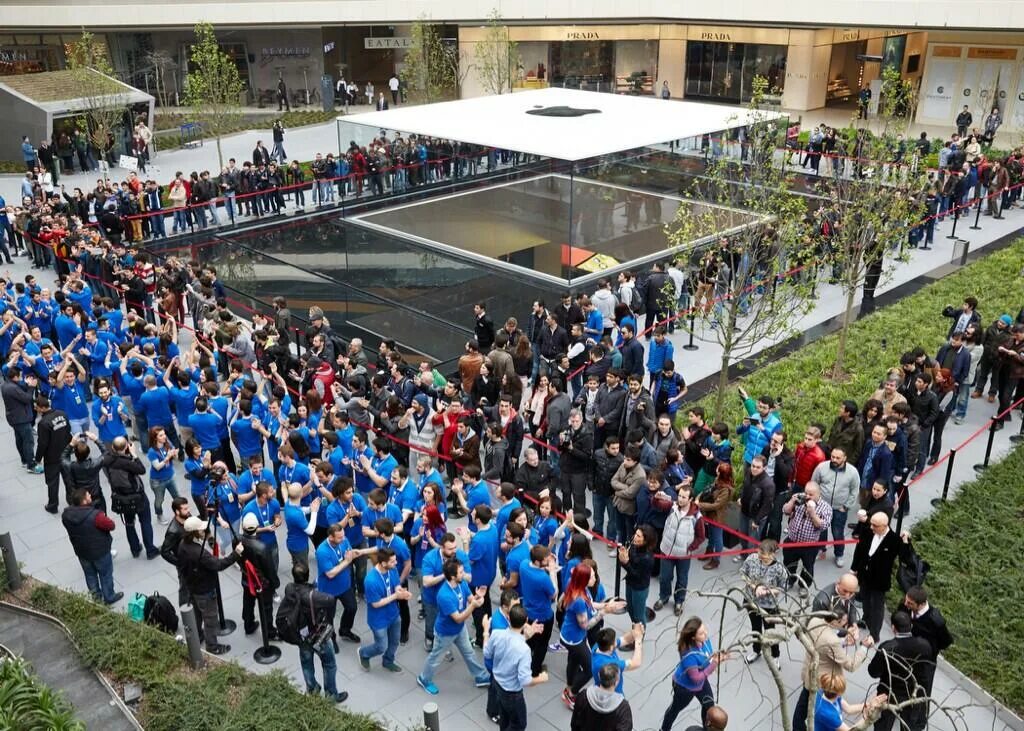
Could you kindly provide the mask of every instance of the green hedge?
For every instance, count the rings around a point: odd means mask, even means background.
[[[834,364],[838,337],[833,334],[800,348],[796,352],[763,366],[739,380],[753,398],[763,394],[783,398],[780,413],[785,428],[791,435],[799,435],[810,422],[819,422],[830,428],[843,400],[850,399],[861,405],[869,398],[889,367],[897,367],[902,353],[920,345],[933,355],[944,341],[951,321],[940,314],[946,305],[960,306],[965,296],[975,295],[978,299],[984,327],[1003,313],[1016,314],[1022,304],[1021,267],[1024,262],[1024,243],[1023,239],[855,322],[851,325],[846,360],[849,379],[839,384],[821,375]],[[743,418],[742,404],[733,383],[727,396],[725,420],[732,431]],[[712,415],[716,396],[712,394],[698,402]],[[735,439],[737,465],[743,450]],[[681,409],[680,424],[685,423],[686,409]],[[680,369],[686,371],[685,356]],[[794,445],[799,438],[793,437],[789,441]],[[888,347],[880,347],[884,338]]]
[[[956,498],[942,505],[930,516],[914,526],[915,546],[932,567],[927,582],[931,602],[943,612],[956,642],[944,653],[947,659],[1017,713],[1024,713],[1024,611],[1024,567],[1019,559],[1024,541],[1024,492],[1021,488],[1021,476],[1024,472],[1024,448],[1018,448],[975,480],[961,487]]]
[[[339,710],[323,697],[314,698],[300,693],[279,670],[264,676],[250,673],[236,664],[211,661],[199,672],[188,668],[186,648],[171,636],[149,626],[134,622],[124,613],[112,611],[79,594],[74,594],[52,586],[33,582],[35,586],[21,598],[38,610],[53,615],[67,626],[87,663],[118,682],[134,681],[141,684],[144,691],[139,713],[140,723],[150,731],[179,731],[183,729],[216,729],[220,731],[240,731],[261,728],[284,728],[307,731],[380,731],[380,725],[371,717]],[[283,652],[298,652],[293,647],[282,646]]]
[[[75,719],[69,703],[58,693],[47,687],[32,673],[25,660],[6,658],[0,658],[0,728],[29,731],[39,729],[50,731],[86,731],[83,723]]]

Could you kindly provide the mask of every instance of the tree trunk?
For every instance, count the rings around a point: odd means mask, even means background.
[[[218,157],[218,171],[224,168],[223,159],[222,149],[221,142],[221,138],[219,134],[216,138],[216,142]]]
[[[833,378],[844,372],[844,366],[845,354],[848,337],[848,330],[852,322],[852,312],[854,305],[856,291],[855,287],[851,286],[847,288],[847,295],[842,327],[839,334],[839,339],[836,359],[833,369]]]
[[[719,380],[714,412],[716,421],[723,421],[724,413],[725,395],[729,382],[729,370],[730,356],[728,352],[724,351],[721,358],[721,367],[719,376]]]

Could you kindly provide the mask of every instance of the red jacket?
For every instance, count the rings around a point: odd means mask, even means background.
[[[827,458],[819,443],[808,449],[802,441],[797,447],[794,454],[794,466],[793,481],[794,485],[802,489],[811,478],[815,468]]]

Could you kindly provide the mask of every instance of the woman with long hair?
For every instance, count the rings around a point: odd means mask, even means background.
[[[722,651],[715,652],[706,626],[699,617],[691,617],[683,624],[677,646],[681,658],[672,676],[672,700],[665,713],[661,727],[661,731],[670,731],[679,713],[686,708],[693,699],[697,698],[701,706],[701,722],[706,728],[707,712],[715,704],[714,695],[709,680],[720,664],[731,657],[730,653]]]
[[[733,467],[728,461],[717,462],[716,468],[715,481],[712,487],[702,493],[698,498],[698,507],[702,515],[707,519],[706,523],[708,536],[707,547],[707,552],[713,554],[722,553],[724,546],[722,528],[714,523],[722,523],[725,517],[725,511],[732,499],[735,487]],[[719,556],[713,556],[705,560],[703,568],[707,570],[711,570],[719,567],[720,560]]]
[[[154,495],[153,507],[158,522],[163,525],[169,524],[170,518],[165,518],[162,510],[165,493],[170,493],[172,498],[178,498],[179,494],[174,477],[174,462],[178,454],[178,450],[170,441],[163,426],[154,426],[149,429],[148,438],[150,447],[147,454],[150,465],[150,485]]]
[[[875,425],[883,423],[884,415],[884,405],[879,399],[870,399],[866,401],[862,410],[862,423],[865,436],[870,434]]]
[[[626,596],[626,605],[631,623],[647,625],[646,603],[649,592],[654,560],[653,556],[657,539],[655,530],[649,525],[645,524],[637,527],[631,542],[618,548],[618,560],[625,570]]]
[[[529,338],[524,334],[520,334],[515,344],[512,356],[514,371],[521,381],[521,386],[520,391],[525,395],[532,371],[533,363],[533,350]],[[520,411],[525,406],[525,402],[520,403]]]
[[[956,390],[951,369],[945,368],[938,368],[935,372],[932,388],[938,398],[939,413],[931,432],[931,446],[927,464],[932,465],[937,462],[941,452],[943,430],[956,405]],[[922,455],[925,450],[925,445],[922,445]]]
[[[605,603],[594,602],[588,590],[593,577],[592,567],[585,563],[579,563],[573,570],[559,604],[564,616],[560,626],[560,640],[567,650],[566,685],[562,694],[562,700],[571,710],[574,706],[576,695],[591,678],[591,652],[587,637],[588,631],[602,621],[606,611],[613,611],[618,604],[613,602]]]

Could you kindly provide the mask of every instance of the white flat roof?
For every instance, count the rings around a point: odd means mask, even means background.
[[[573,161],[747,125],[753,116],[749,109],[741,107],[557,88],[546,88],[515,93],[415,106],[402,106],[388,110],[340,116],[341,121],[401,132],[459,141],[553,158]],[[593,109],[599,112],[575,117],[556,117],[528,114],[529,110],[562,106],[577,109]],[[784,116],[773,112],[758,111],[755,116],[758,121]]]

